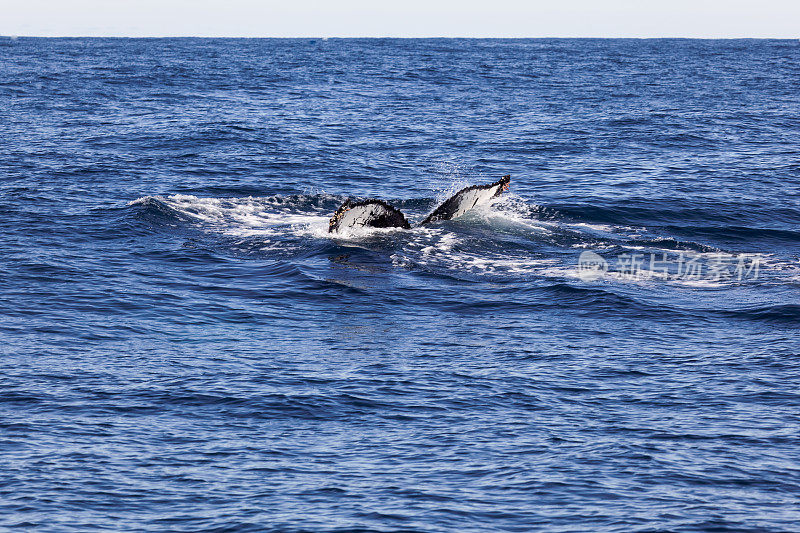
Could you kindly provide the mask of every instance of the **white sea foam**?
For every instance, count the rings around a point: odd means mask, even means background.
[[[518,249],[506,255],[487,245],[485,232],[477,236],[447,224],[441,224],[404,230],[399,228],[351,228],[335,234],[327,233],[331,204],[340,201],[337,197],[320,195],[226,198],[204,198],[191,195],[177,194],[168,196],[148,196],[132,201],[129,205],[141,205],[152,201],[159,202],[205,231],[243,239],[236,244],[252,250],[254,236],[260,251],[277,251],[300,246],[294,237],[332,240],[354,246],[369,246],[375,237],[394,235],[403,237],[395,242],[400,248],[390,255],[392,263],[398,266],[495,276],[582,279],[577,259],[570,254],[553,257]],[[740,255],[732,252],[693,252],[636,243],[632,234],[644,229],[602,224],[572,223],[538,219],[539,207],[513,195],[504,195],[491,205],[478,208],[464,217],[464,222],[482,224],[532,242],[545,237],[549,245],[558,245],[559,235],[568,236],[562,250],[586,250],[599,251],[617,249],[622,253],[639,253],[648,259],[650,252],[674,258],[683,253],[705,263],[716,261],[735,262]],[[619,271],[613,257],[605,256],[612,268],[596,281],[603,283],[645,284],[664,283],[703,288],[717,288],[738,282],[731,279],[691,279],[657,271],[632,274]],[[784,260],[762,253],[760,267],[762,275],[773,274],[765,283],[800,283],[800,263]],[[580,242],[568,242],[577,238]]]
[[[231,236],[245,237],[274,235],[288,231],[296,234],[305,233],[318,234],[321,227],[327,232],[328,215],[299,213],[292,205],[279,197],[208,198],[201,198],[196,196],[179,194],[164,197],[160,196],[139,198],[130,205],[141,204],[151,200],[156,200],[178,213],[196,222],[203,229]]]

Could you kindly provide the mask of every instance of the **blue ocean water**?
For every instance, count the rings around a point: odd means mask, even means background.
[[[491,531],[798,531],[800,513],[800,42],[756,40],[30,39],[0,40],[0,529],[32,531],[486,532]],[[492,181],[510,173],[511,192],[460,219],[413,230],[366,230],[333,237],[326,233],[329,215],[348,197],[382,197],[417,221],[461,186]],[[590,257],[602,270],[585,269],[580,257]]]

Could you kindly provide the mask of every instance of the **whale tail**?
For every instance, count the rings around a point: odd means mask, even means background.
[[[382,200],[371,199],[355,202],[348,199],[336,210],[329,223],[329,233],[337,233],[350,228],[361,227],[389,228],[394,227],[410,229],[410,224],[402,212]],[[458,192],[440,205],[419,224],[424,225],[443,220],[450,220],[458,217],[475,207],[486,204],[509,188],[510,182],[510,175],[505,175],[496,182],[486,185],[479,185],[467,187]]]
[[[471,209],[478,206],[487,204],[494,198],[498,196],[509,188],[510,184],[510,175],[505,175],[496,182],[486,185],[478,185],[467,187],[461,190],[440,205],[423,220],[419,225],[424,225],[438,221],[445,220],[450,220],[461,216]]]
[[[411,227],[404,215],[397,209],[382,200],[372,199],[355,202],[347,199],[337,210],[329,221],[329,233],[334,233],[354,227],[367,227],[384,228],[397,227],[407,229]]]

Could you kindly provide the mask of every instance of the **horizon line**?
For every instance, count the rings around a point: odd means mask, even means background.
[[[62,38],[101,38],[124,39],[165,39],[170,38],[179,39],[183,38],[190,39],[318,39],[326,40],[331,39],[469,39],[496,40],[505,39],[509,40],[518,39],[618,39],[645,40],[657,40],[661,39],[682,40],[800,40],[800,37],[752,36],[729,36],[721,37],[705,36],[701,37],[695,36],[498,36],[455,36],[451,35],[411,36],[385,35],[380,36],[372,35],[307,35],[285,36],[211,35],[73,35],[40,35],[0,34],[0,38],[14,39],[25,38],[57,39]]]

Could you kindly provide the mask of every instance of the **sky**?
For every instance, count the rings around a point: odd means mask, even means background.
[[[196,36],[267,37],[595,37],[800,38],[800,0],[529,0],[388,0],[285,0],[281,1],[263,0],[0,0],[0,36]]]

